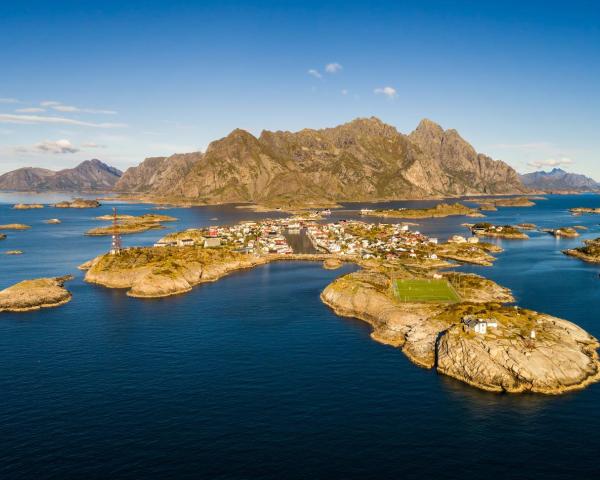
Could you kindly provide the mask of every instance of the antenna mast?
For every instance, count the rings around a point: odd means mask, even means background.
[[[113,255],[117,255],[121,253],[122,248],[120,235],[118,227],[118,219],[116,206],[113,210],[113,227],[112,244],[110,253]]]

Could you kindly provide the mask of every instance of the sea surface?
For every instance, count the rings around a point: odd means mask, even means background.
[[[154,300],[129,299],[124,292],[85,284],[78,265],[109,249],[110,237],[86,237],[83,232],[102,223],[93,218],[110,212],[114,205],[125,214],[154,213],[153,206],[105,202],[99,209],[65,210],[50,208],[26,211],[11,210],[13,202],[56,202],[63,196],[40,196],[2,193],[0,197],[0,224],[19,222],[33,226],[29,231],[9,232],[0,250],[23,249],[23,256],[0,255],[0,289],[27,278],[73,274],[76,278],[67,284],[75,298],[61,308],[18,314],[0,313],[0,479],[138,479],[142,478],[259,479],[360,479],[383,478],[468,479],[597,478],[600,474],[600,384],[562,396],[487,394],[410,363],[399,350],[372,341],[368,324],[334,315],[318,298],[323,288],[335,278],[356,268],[351,265],[337,271],[324,270],[319,263],[283,262],[236,273],[181,296]],[[549,234],[533,232],[529,241],[497,241],[505,250],[493,267],[461,267],[465,271],[480,273],[514,290],[518,304],[571,320],[600,338],[600,268],[563,255],[560,251],[600,235],[600,216],[571,217],[569,207],[600,206],[600,195],[549,196],[532,208],[503,208],[487,214],[490,222],[506,224],[529,222],[547,228],[582,224],[590,229],[579,239],[556,239]],[[168,229],[123,237],[125,245],[149,245],[169,231],[283,214],[258,214],[232,206],[171,209],[163,212],[178,218]],[[468,233],[461,224],[475,219],[458,217],[418,221],[420,231],[444,240],[450,235]],[[368,204],[349,204],[332,214],[331,219],[358,218],[356,210]],[[427,206],[435,202],[393,202],[385,206]],[[43,219],[61,218],[61,225],[46,225]]]

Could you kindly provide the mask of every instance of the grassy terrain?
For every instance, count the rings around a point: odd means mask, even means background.
[[[431,279],[404,279],[400,280],[396,280],[395,289],[395,293],[398,299],[403,302],[427,302],[450,303],[460,302],[460,298],[452,286],[444,279],[435,280]]]

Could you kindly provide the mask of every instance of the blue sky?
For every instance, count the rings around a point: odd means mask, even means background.
[[[600,178],[600,8],[594,1],[441,1],[383,2],[151,1],[3,1],[0,9],[0,173],[25,165],[64,169],[88,158],[98,158],[124,169],[148,157],[202,149],[238,126],[258,135],[262,129],[293,130],[334,126],[360,116],[376,116],[407,134],[425,117],[459,131],[477,150],[506,161],[522,172],[556,165]]]

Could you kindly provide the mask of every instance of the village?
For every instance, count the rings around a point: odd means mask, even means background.
[[[404,223],[389,224],[383,223],[371,223],[355,220],[345,220],[327,223],[318,221],[312,217],[295,216],[281,219],[269,219],[258,221],[247,221],[227,226],[213,226],[170,233],[155,243],[153,247],[175,247],[198,246],[206,248],[218,248],[225,247],[237,252],[260,255],[267,254],[288,255],[286,254],[321,253],[364,259],[409,259],[427,261],[437,261],[438,257],[459,260],[463,258],[481,259],[486,262],[489,260],[480,246],[478,237],[453,236],[445,243],[438,244],[438,239],[428,237]],[[308,252],[291,246],[290,239],[304,236],[312,247]]]

